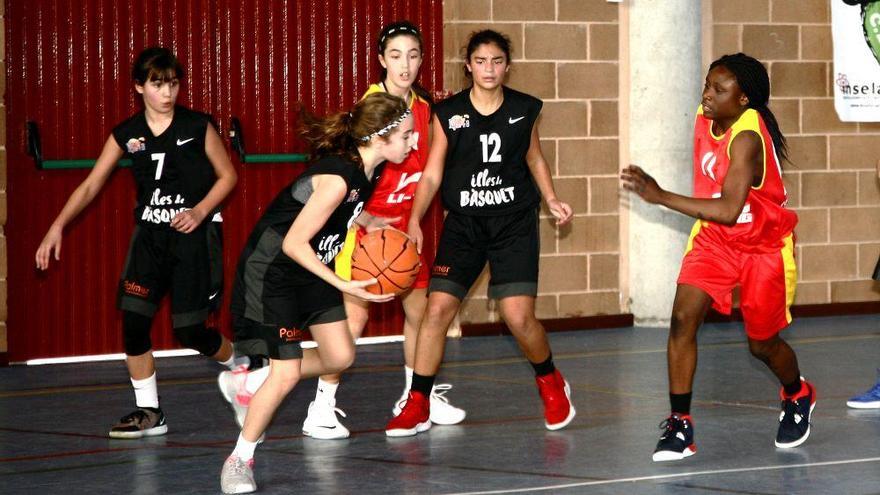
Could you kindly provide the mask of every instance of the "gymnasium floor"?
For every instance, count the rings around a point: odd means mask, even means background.
[[[369,494],[559,493],[564,494],[880,494],[880,411],[848,411],[844,400],[871,387],[880,361],[880,316],[799,319],[785,334],[799,355],[802,371],[819,389],[811,437],[802,447],[783,452],[773,447],[778,411],[777,386],[769,373],[749,355],[738,324],[710,324],[702,329],[694,408],[697,455],[676,463],[653,464],[650,456],[660,432],[657,426],[667,413],[664,330],[637,328],[551,334],[556,363],[571,383],[578,415],[569,427],[556,433],[545,431],[531,371],[510,338],[473,338],[450,342],[441,381],[454,383],[451,401],[468,409],[468,418],[460,426],[436,428],[410,439],[387,439],[382,430],[402,384],[400,344],[363,347],[337,398],[353,434],[348,440],[324,441],[303,438],[299,429],[314,390],[314,380],[305,382],[286,400],[257,455],[256,473],[260,493]],[[160,391],[169,423],[168,436],[136,441],[110,440],[105,435],[112,422],[130,410],[134,399],[121,362],[0,368],[0,493],[219,494],[219,470],[237,435],[233,417],[214,384],[218,366],[196,357],[158,359]]]

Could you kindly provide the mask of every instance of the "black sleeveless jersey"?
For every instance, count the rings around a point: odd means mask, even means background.
[[[139,112],[113,128],[112,134],[118,144],[132,161],[132,169],[137,187],[137,205],[134,211],[136,222],[148,227],[168,227],[171,220],[178,212],[192,208],[204,198],[216,181],[216,175],[205,151],[205,138],[210,116],[177,105],[170,125],[162,134],[154,137],[147,123],[144,111]]]
[[[441,192],[445,207],[449,210],[472,216],[490,216],[506,214],[539,205],[540,197],[526,160],[532,130],[542,107],[541,100],[503,86],[503,103],[493,114],[484,116],[477,112],[469,98],[470,89],[465,89],[437,105],[435,111],[448,142]]]
[[[247,263],[259,263],[285,270],[291,283],[297,285],[314,282],[318,277],[299,265],[282,251],[281,244],[297,216],[302,210],[312,192],[310,180],[312,176],[325,174],[342,176],[347,185],[346,197],[334,211],[320,230],[309,242],[322,263],[328,266],[342,249],[348,229],[363,209],[372,192],[373,186],[360,167],[344,158],[336,156],[320,158],[279,193],[269,205],[251,233],[238,263],[237,277],[242,278],[236,286],[248,283],[243,279]],[[244,311],[243,295],[237,298],[233,293],[233,313],[237,310]]]

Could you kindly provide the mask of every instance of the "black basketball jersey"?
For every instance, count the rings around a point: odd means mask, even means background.
[[[503,103],[492,115],[481,115],[474,107],[469,98],[470,88],[460,92],[435,106],[435,111],[448,142],[441,192],[446,209],[468,215],[487,216],[506,214],[523,209],[538,206],[540,196],[526,161],[531,133],[542,107],[541,100],[503,86]]]
[[[168,227],[171,220],[177,213],[193,207],[203,199],[216,181],[216,175],[205,151],[205,138],[210,116],[177,105],[170,125],[162,134],[155,136],[149,128],[144,111],[139,112],[115,127],[112,132],[117,143],[132,161],[132,169],[137,187],[137,205],[134,211],[136,222],[149,227]]]
[[[267,208],[250,235],[238,263],[236,284],[234,289],[231,309],[234,314],[245,314],[245,287],[249,282],[247,274],[272,270],[284,270],[289,283],[300,286],[315,282],[318,278],[286,255],[281,248],[283,240],[297,216],[302,210],[312,192],[310,178],[318,174],[340,175],[347,184],[346,198],[334,211],[320,230],[309,242],[323,264],[329,265],[342,249],[348,229],[363,209],[372,192],[373,186],[361,168],[344,158],[336,156],[320,158],[277,195]],[[263,267],[254,270],[254,264]]]

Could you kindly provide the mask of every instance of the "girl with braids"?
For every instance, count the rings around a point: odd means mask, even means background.
[[[770,93],[769,78],[764,66],[756,59],[740,53],[724,56],[710,64],[696,118],[694,138],[694,198],[680,195],[661,189],[652,177],[632,164],[621,175],[623,187],[650,203],[659,204],[696,218],[682,263],[673,305],[668,343],[668,371],[672,414],[660,425],[663,432],[652,458],[656,461],[678,460],[696,453],[690,408],[697,357],[696,333],[710,306],[725,314],[731,313],[731,292],[737,284],[741,287],[741,307],[750,352],[769,367],[781,384],[781,411],[775,445],[779,448],[793,448],[809,437],[811,413],[816,401],[815,387],[801,377],[797,356],[778,333],[792,322],[789,308],[793,300],[796,281],[793,230],[798,220],[794,212],[786,208],[787,196],[782,180],[781,162],[787,158],[787,145],[775,118],[767,106]]]
[[[373,215],[386,218],[392,227],[406,232],[416,188],[425,166],[429,148],[429,123],[432,101],[429,93],[416,82],[423,59],[423,47],[421,34],[417,27],[408,21],[399,21],[386,25],[378,35],[378,56],[382,69],[381,82],[370,86],[365,95],[388,93],[404,99],[413,113],[414,126],[413,131],[414,148],[403,162],[386,164],[378,181],[373,195],[365,206],[365,211]],[[401,299],[405,317],[403,326],[405,371],[405,387],[392,412],[398,414],[406,400],[411,383],[418,326],[425,308],[430,266],[423,256],[422,267],[412,289],[402,294]],[[336,415],[335,394],[341,377],[337,374],[319,377],[315,400],[310,404],[307,418],[303,424],[303,433],[314,438],[327,439],[345,438],[349,436],[349,430],[340,423]],[[432,423],[447,425],[457,424],[465,418],[465,411],[450,404],[444,395],[452,386],[448,384],[437,384],[430,393]],[[344,294],[346,313],[353,339],[360,337],[367,323],[369,312],[368,301]],[[365,229],[356,226],[348,234],[344,248],[335,261],[336,274],[348,281],[351,277],[351,259],[357,240],[365,234]]]
[[[294,181],[283,189],[268,207],[250,235],[238,264],[231,305],[236,350],[239,355],[264,355],[270,358],[268,376],[252,396],[235,449],[225,462],[221,474],[221,488],[224,493],[247,493],[257,490],[253,475],[253,453],[278,406],[301,378],[341,372],[353,362],[355,349],[346,321],[342,292],[368,301],[383,302],[392,299],[392,295],[374,295],[364,289],[377,281],[347,281],[340,278],[328,266],[341,249],[348,229],[356,222],[369,227],[385,224],[362,210],[372,191],[371,178],[377,166],[385,161],[402,162],[412,148],[412,113],[401,99],[384,93],[377,93],[361,100],[351,111],[319,120],[304,114],[303,137],[310,144],[315,162]],[[309,329],[318,348],[303,350],[299,345],[305,329]],[[247,379],[243,379],[237,381],[242,389]],[[234,400],[245,394],[240,389]]]

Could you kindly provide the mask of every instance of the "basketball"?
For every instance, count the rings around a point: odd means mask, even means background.
[[[412,240],[400,231],[392,229],[380,229],[367,234],[359,239],[352,256],[352,280],[368,280],[375,277],[379,283],[365,288],[370,292],[376,294],[398,294],[410,288],[415,281],[421,266],[420,257],[415,244]]]

